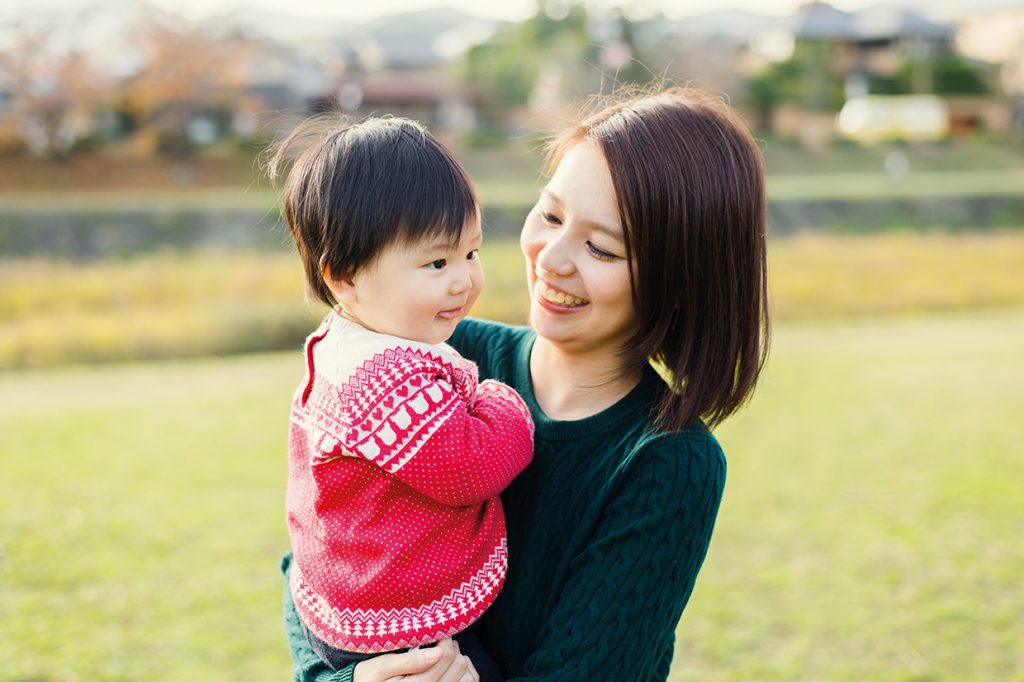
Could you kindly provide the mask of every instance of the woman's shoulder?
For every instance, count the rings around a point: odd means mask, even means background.
[[[630,479],[634,481],[656,480],[672,484],[664,489],[674,495],[685,494],[689,491],[704,494],[711,493],[713,498],[720,497],[724,487],[727,463],[725,454],[719,442],[702,423],[671,434],[656,434],[638,443],[632,457]]]
[[[725,454],[718,440],[708,428],[702,422],[698,422],[676,433],[666,434],[651,444],[652,451],[663,457],[685,457],[706,459],[725,466]]]

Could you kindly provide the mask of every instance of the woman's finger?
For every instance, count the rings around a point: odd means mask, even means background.
[[[456,682],[461,679],[458,675],[453,677],[453,666],[459,670],[459,659],[463,658],[459,653],[458,644],[449,638],[438,642],[433,648],[421,650],[433,652],[436,657],[436,662],[427,669],[411,674],[407,674],[390,682],[448,682]]]
[[[474,682],[479,679],[471,661],[467,656],[458,655],[438,682]]]
[[[443,675],[439,678],[438,682],[466,682],[466,677],[469,666],[467,657],[458,654]]]
[[[437,648],[429,648],[397,654],[386,654],[363,661],[356,665],[353,676],[353,682],[381,682],[429,671],[443,659],[445,652]]]
[[[468,670],[466,676],[464,676],[463,682],[479,682],[480,678],[478,673],[472,663],[471,659],[465,657],[467,661],[468,665]]]

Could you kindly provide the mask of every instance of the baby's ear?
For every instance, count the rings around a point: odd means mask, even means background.
[[[324,266],[322,274],[325,282],[336,298],[339,302],[350,304],[358,302],[357,290],[352,275],[348,273],[342,273],[336,274],[332,272],[329,264]]]

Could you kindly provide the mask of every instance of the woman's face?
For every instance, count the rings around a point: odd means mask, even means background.
[[[520,244],[527,261],[527,278],[531,294],[530,323],[537,334],[567,350],[577,352],[616,351],[634,334],[635,312],[630,289],[629,264],[625,258],[625,243],[610,172],[601,150],[593,142],[579,142],[567,152],[527,218],[521,235]]]

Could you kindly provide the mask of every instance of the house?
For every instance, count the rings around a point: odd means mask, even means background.
[[[942,60],[963,62],[958,53],[958,26],[952,22],[936,21],[906,6],[889,4],[871,6],[857,12],[845,12],[819,0],[804,5],[784,23],[772,29],[772,44],[779,44],[779,34],[787,37],[792,48],[816,51],[822,61],[809,60],[803,87],[807,95],[804,102],[785,102],[775,108],[771,117],[771,128],[780,135],[799,138],[806,146],[822,148],[836,132],[833,114],[843,99],[861,101],[869,95],[908,94],[925,95],[944,92],[937,65]],[[947,91],[943,96],[950,120],[948,128],[952,134],[967,134],[979,128],[1000,131],[1008,130],[1008,104],[999,98],[976,93],[969,96],[953,95]],[[837,102],[835,91],[830,89],[837,77],[842,85],[842,97]],[[751,43],[768,42],[764,37],[757,37]]]
[[[431,9],[376,19],[357,32],[348,35],[354,57],[348,69],[333,78],[330,88],[321,104],[360,116],[389,114],[411,118],[422,122],[445,142],[452,145],[458,137],[475,130],[482,93],[460,82],[450,66],[473,44],[488,39],[498,27],[498,22],[481,20],[456,10]]]
[[[909,59],[922,60],[934,55],[951,52],[956,31],[953,25],[931,21],[915,10],[890,4],[870,6],[855,13],[845,12],[819,0],[815,0],[802,6],[781,30],[788,32],[794,42],[812,42],[828,44],[833,48],[833,62],[827,66],[844,80],[847,96],[867,95],[869,82],[873,79],[893,77]],[[919,83],[915,83],[915,90],[925,94],[931,90],[925,74]]]
[[[981,113],[985,120],[987,127],[999,129],[1001,125],[1024,132],[1024,7],[1016,4],[993,9],[969,11],[958,20],[959,28],[956,40],[957,47],[965,56],[998,66],[1000,74],[1000,86],[1009,99],[1010,105],[1005,115],[999,112]]]
[[[362,116],[387,114],[419,120],[447,144],[452,144],[460,136],[473,130],[477,122],[477,109],[480,102],[480,93],[468,86],[460,84],[441,71],[383,71],[371,74],[358,74],[344,77],[337,83],[333,97],[339,109]]]

